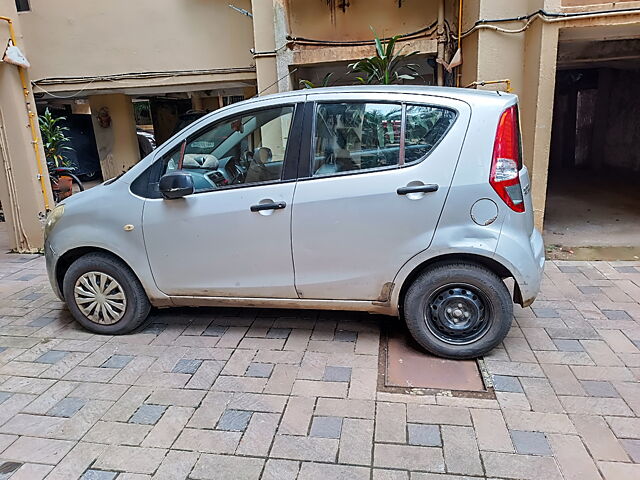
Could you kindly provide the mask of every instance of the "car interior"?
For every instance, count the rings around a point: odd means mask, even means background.
[[[186,143],[181,165],[182,144],[166,156],[164,173],[181,168],[191,174],[196,192],[218,189],[233,185],[274,181],[280,179],[283,167],[285,147],[293,115],[293,107],[286,106],[261,111],[228,120],[215,124]]]

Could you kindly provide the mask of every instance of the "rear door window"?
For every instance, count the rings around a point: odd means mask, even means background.
[[[313,154],[311,172],[313,177],[362,172],[385,168],[391,168],[421,161],[430,153],[444,136],[455,120],[457,112],[443,107],[423,105],[410,105],[395,103],[343,102],[345,103],[320,103],[316,105]]]
[[[397,104],[352,103],[338,103],[334,104],[319,104],[316,113],[315,148],[312,172],[314,176],[319,176],[351,171],[365,170],[399,164],[400,154],[402,107]]]

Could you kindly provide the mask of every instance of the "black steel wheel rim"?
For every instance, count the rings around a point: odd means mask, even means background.
[[[490,305],[485,294],[481,292],[478,288],[468,284],[455,283],[443,286],[438,289],[427,298],[425,307],[425,323],[432,334],[445,343],[455,345],[463,345],[472,343],[483,337],[490,328],[492,315]]]

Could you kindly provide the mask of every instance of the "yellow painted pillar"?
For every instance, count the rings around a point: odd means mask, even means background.
[[[137,138],[133,104],[129,96],[122,94],[109,94],[88,97],[91,108],[93,125],[103,177],[106,180],[114,177],[126,171],[140,160],[139,146]]]
[[[20,77],[18,67],[5,63],[0,63],[0,200],[10,232],[10,246],[13,250],[23,253],[36,252],[43,248],[43,225],[46,214],[47,207],[52,208],[53,204],[40,133],[37,124],[37,117],[34,98],[30,90],[28,71],[23,69],[24,77],[28,87],[25,96]],[[0,0],[0,12],[12,19],[18,47],[29,57],[22,41],[14,0]],[[10,36],[8,23],[0,20],[0,49],[4,49]],[[36,126],[36,138],[34,143],[29,120],[30,113]],[[36,148],[41,161],[42,181],[37,163]]]

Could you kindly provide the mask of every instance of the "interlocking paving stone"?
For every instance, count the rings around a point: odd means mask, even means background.
[[[637,267],[631,266],[615,266],[613,267],[617,272],[622,273],[630,273],[635,274],[640,273],[640,271]]]
[[[218,430],[235,431],[241,432],[246,430],[246,429],[252,416],[252,411],[234,410],[230,409],[225,411],[220,418],[217,427]]]
[[[152,323],[142,329],[141,333],[148,334],[159,335],[164,332],[167,327],[167,324],[159,323]]]
[[[7,400],[12,396],[12,394],[7,392],[1,392],[0,390],[0,404],[4,403]]]
[[[42,293],[35,292],[24,296],[25,297],[21,297],[21,300],[25,300],[30,301],[37,300],[41,298],[46,294]]]
[[[544,433],[512,430],[511,435],[516,450],[518,454],[540,455],[552,455],[551,449]]]
[[[602,313],[610,320],[632,320],[632,319],[625,310],[602,310]]]
[[[543,318],[560,318],[560,314],[555,309],[549,308],[540,308],[532,307],[532,309],[536,317]]]
[[[10,478],[23,464],[18,462],[13,462],[7,461],[9,462],[3,462],[0,466],[0,480],[6,480]]]
[[[560,351],[571,352],[580,352],[584,351],[582,344],[578,340],[568,339],[554,339],[553,341],[556,346]]]
[[[246,376],[253,377],[267,378],[271,376],[274,366],[273,364],[263,363],[257,363],[255,362],[250,364],[245,374]]]
[[[146,425],[155,425],[167,408],[166,406],[158,405],[152,405],[144,404],[140,406],[129,420],[129,423],[134,423]]]
[[[358,337],[358,333],[354,331],[338,330],[336,330],[334,335],[334,339],[335,341],[346,342],[356,342],[356,341]]]
[[[550,480],[562,480],[563,478],[554,459],[549,457],[492,452],[481,452],[484,467],[487,475],[493,477],[514,478],[528,480],[537,480],[541,479]]]
[[[28,326],[37,327],[42,327],[46,326],[55,321],[55,318],[44,317],[40,317],[32,321],[27,324]]]
[[[624,448],[633,462],[640,464],[640,440],[628,439],[622,439],[621,442]]]
[[[352,369],[349,367],[331,366],[327,366],[324,373],[323,380],[331,382],[348,382],[351,378],[352,373]]]
[[[127,366],[134,358],[133,356],[129,355],[113,355],[100,366],[106,368],[123,368]]]
[[[495,391],[508,392],[522,393],[523,389],[521,384],[517,377],[508,376],[500,375],[493,375],[492,377]]]
[[[562,273],[580,273],[580,269],[576,266],[568,265],[559,265],[558,268]]]
[[[313,437],[307,437],[284,435],[275,435],[274,442],[271,450],[270,457],[306,461],[334,462],[338,451],[339,441],[336,439],[332,439]]]
[[[258,480],[264,463],[264,459],[251,458],[245,457],[238,457],[210,454],[205,454],[200,456],[190,476],[195,479],[207,479],[212,478]]]
[[[322,480],[326,479],[343,480],[370,480],[370,472],[369,468],[358,466],[337,465],[307,462],[303,463],[297,480]]]
[[[71,352],[54,350],[50,350],[37,358],[35,361],[39,363],[54,364],[66,357]]]
[[[377,443],[374,449],[374,466],[403,469],[444,473],[445,467],[443,452],[441,448],[406,445],[398,445]]]
[[[412,424],[408,424],[408,442],[410,445],[427,446],[442,446],[442,441],[439,427],[436,425]]]
[[[595,286],[577,286],[578,289],[581,293],[589,295],[590,294],[600,294],[603,292],[602,291],[599,287]]]
[[[125,471],[131,473],[150,474],[156,471],[167,453],[164,449],[116,445],[118,446],[111,446],[103,452],[92,466],[92,468],[103,470]]]
[[[273,339],[284,339],[288,338],[291,332],[291,329],[285,328],[270,328],[266,334],[266,338]]]
[[[119,472],[115,472],[105,471],[101,470],[89,469],[80,477],[80,480],[111,480],[115,479]]]
[[[323,416],[317,416],[313,418],[310,432],[310,436],[324,438],[340,438],[343,420],[341,417]]]
[[[596,397],[605,397],[612,398],[620,396],[616,390],[610,382],[604,381],[582,380],[580,382],[582,386],[588,395]]]
[[[198,369],[203,362],[202,360],[181,359],[177,363],[173,369],[172,368],[172,373],[194,374]]]
[[[47,413],[47,415],[61,417],[70,418],[83,407],[87,404],[87,400],[82,398],[68,397],[63,399],[51,408]]]
[[[202,334],[204,336],[222,337],[226,332],[227,332],[228,328],[227,326],[215,325],[210,325],[210,326],[206,328]]]

